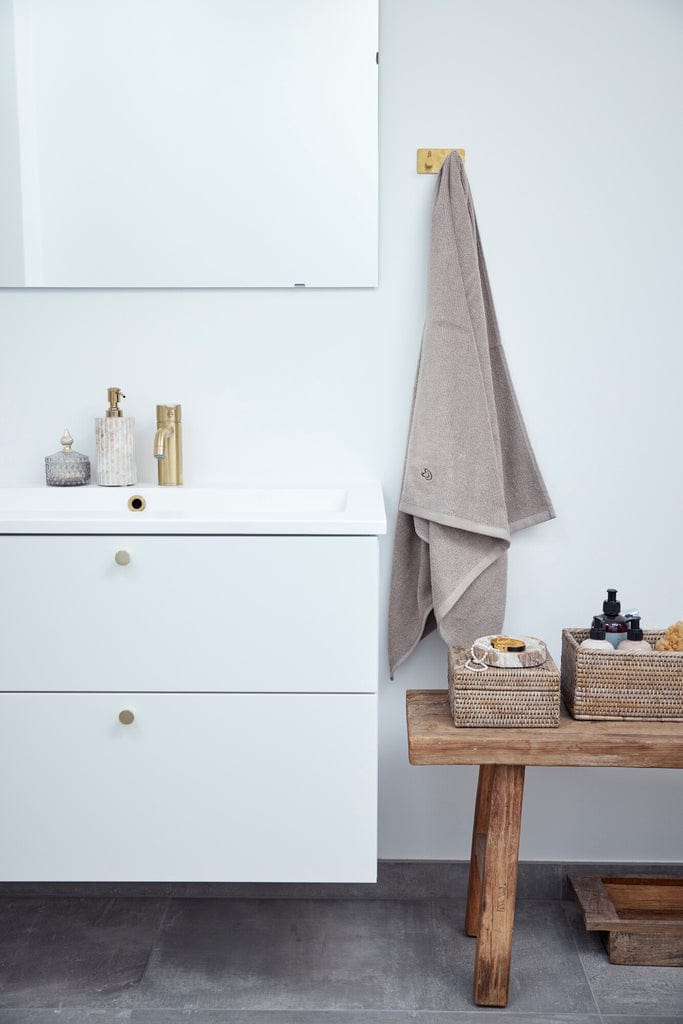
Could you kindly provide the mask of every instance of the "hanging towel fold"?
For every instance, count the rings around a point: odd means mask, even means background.
[[[452,151],[440,171],[433,208],[427,310],[416,383],[394,547],[389,618],[389,652],[391,672],[407,658],[422,637],[436,627],[448,645],[469,644],[479,636],[502,631],[505,607],[507,556],[511,532],[554,518],[553,508],[529,442],[503,352],[469,186],[460,157]]]

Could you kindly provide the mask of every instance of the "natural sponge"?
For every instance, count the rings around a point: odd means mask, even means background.
[[[656,642],[656,650],[661,651],[683,651],[683,620],[677,622],[668,628],[663,636]]]

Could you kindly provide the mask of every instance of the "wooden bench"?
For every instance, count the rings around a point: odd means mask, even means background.
[[[563,712],[558,729],[520,729],[456,728],[453,723],[446,690],[415,690],[406,692],[409,758],[411,765],[480,765],[473,830],[465,927],[467,934],[477,937],[474,974],[474,1000],[481,1006],[503,1006],[507,1005],[525,766],[632,767],[683,768],[683,723],[634,721],[620,722],[576,721]]]

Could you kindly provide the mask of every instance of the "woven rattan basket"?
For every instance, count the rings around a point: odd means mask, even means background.
[[[622,720],[626,719],[683,720],[683,652],[612,653],[583,649],[578,645],[590,635],[588,629],[565,629],[562,634],[563,640],[561,666],[562,695],[567,708],[574,718],[589,720]],[[644,631],[644,638],[654,646],[664,631]]]
[[[465,648],[449,648],[449,701],[455,725],[461,727],[557,727],[559,723],[560,701],[560,676],[557,668],[549,656],[543,665],[531,668],[504,668],[490,667],[483,671],[471,671],[465,667],[470,651]]]

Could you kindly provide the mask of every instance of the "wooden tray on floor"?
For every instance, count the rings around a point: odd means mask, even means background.
[[[628,965],[683,966],[683,877],[640,876],[621,877],[613,876],[594,876],[574,874],[567,876],[580,906],[587,931],[600,931],[611,963]]]

